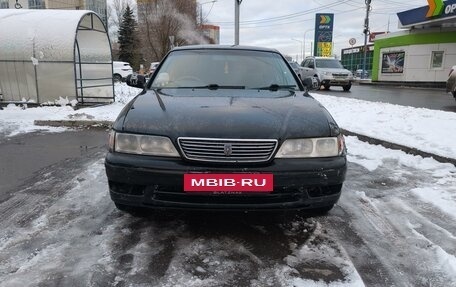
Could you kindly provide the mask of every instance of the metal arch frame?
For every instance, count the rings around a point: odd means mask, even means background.
[[[114,85],[114,81],[112,77],[113,72],[112,51],[112,47],[111,43],[107,29],[105,25],[99,16],[96,13],[90,12],[81,17],[76,28],[75,35],[74,47],[73,56],[74,68],[75,90],[75,94],[78,104],[90,104],[101,103],[97,101],[88,101],[84,99],[84,87],[85,88],[105,87],[112,86],[112,101],[115,101]],[[99,32],[105,34],[109,44],[110,54],[111,59],[109,63],[103,63],[85,62],[81,61],[81,55],[77,38],[78,33],[80,30],[93,31]],[[98,78],[84,79],[82,76],[82,65],[85,64],[111,65],[111,77],[107,78]],[[108,80],[112,80],[110,85],[104,84],[100,85],[84,86],[82,81],[89,80]],[[94,28],[94,15],[98,19],[105,29],[104,31]],[[81,26],[81,22],[90,14],[90,27]],[[85,97],[87,99],[110,99],[107,97]],[[77,73],[76,65],[79,65],[79,76]],[[76,55],[79,55],[78,59],[76,59]],[[79,86],[77,85],[79,80]],[[79,94],[79,89],[80,91],[80,97]]]

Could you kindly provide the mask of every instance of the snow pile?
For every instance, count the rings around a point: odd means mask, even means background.
[[[27,106],[18,106],[11,104],[0,111],[0,136],[14,136],[18,134],[43,130],[51,132],[63,132],[66,128],[56,127],[46,127],[33,125],[35,120],[84,120],[107,121],[114,121],[121,110],[133,97],[140,93],[140,90],[136,88],[131,88],[123,84],[115,84],[115,90],[116,102],[109,105],[91,107],[75,110],[65,104],[74,104],[63,97],[56,103],[64,106],[44,106],[36,108],[27,108]]]
[[[340,127],[349,131],[394,143],[418,149],[427,152],[450,158],[456,158],[456,113],[409,107],[377,102],[364,101],[355,99],[316,94],[311,95],[325,106],[332,115]]]

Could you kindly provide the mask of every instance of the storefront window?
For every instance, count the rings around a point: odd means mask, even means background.
[[[443,66],[443,56],[444,52],[442,51],[433,51],[432,53],[432,57],[431,68],[442,68]]]

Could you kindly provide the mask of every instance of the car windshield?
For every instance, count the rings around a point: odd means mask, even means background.
[[[334,59],[316,59],[316,64],[317,68],[332,68],[343,69],[343,67],[341,63],[338,60]]]
[[[150,85],[150,89],[206,89],[210,90],[229,89],[252,89],[276,91],[279,90],[299,90],[299,86],[294,77],[292,72],[287,66],[285,61],[278,53],[262,51],[211,49],[201,49],[199,50],[179,50],[171,52],[164,62]]]

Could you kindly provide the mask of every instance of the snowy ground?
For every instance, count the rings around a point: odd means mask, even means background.
[[[456,170],[454,166],[364,143],[353,137],[347,137],[349,168],[341,199],[336,207],[327,216],[307,218],[297,216],[285,221],[239,215],[195,214],[182,213],[165,216],[138,218],[116,210],[109,198],[103,164],[104,152],[99,152],[85,161],[65,163],[40,171],[0,205],[0,286],[275,286],[312,286],[321,287],[358,286],[456,286]],[[448,157],[456,158],[456,114],[319,95],[313,95],[326,106],[343,128],[401,144],[413,146]],[[32,124],[35,119],[63,119],[114,120],[123,105],[139,91],[118,84],[115,91],[121,101],[112,105],[74,111],[67,107],[49,107],[26,109],[10,106],[0,111],[0,139],[42,129]],[[63,131],[54,127],[53,132]]]
[[[341,287],[346,286],[456,286],[456,170],[454,166],[360,142],[355,137],[347,137],[347,144],[351,146],[349,171],[340,202],[327,216],[304,218],[298,216],[286,219],[239,214],[173,213],[167,215],[138,218],[116,210],[109,198],[103,163],[104,152],[100,152],[78,167],[75,163],[44,170],[0,206],[0,286],[239,286]]]

